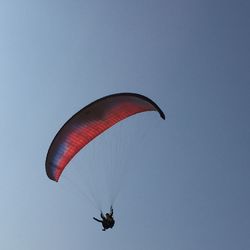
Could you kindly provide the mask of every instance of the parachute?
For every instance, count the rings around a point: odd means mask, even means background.
[[[95,101],[84,107],[67,121],[58,132],[54,138],[49,148],[45,163],[47,176],[52,180],[58,182],[63,171],[72,158],[85,146],[99,135],[117,123],[135,114],[148,111],[154,111],[158,112],[161,118],[165,120],[165,116],[163,112],[156,103],[147,97],[136,93],[119,93],[106,96]]]

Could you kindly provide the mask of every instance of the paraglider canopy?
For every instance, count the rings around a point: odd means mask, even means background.
[[[85,146],[92,140],[109,128],[115,124],[135,114],[148,111],[155,111],[159,113],[162,119],[166,119],[163,112],[156,103],[147,97],[136,93],[118,93],[101,98],[91,103],[72,116],[63,126],[56,135],[49,148],[46,159],[46,171],[47,175],[51,180],[58,181],[64,169],[72,158]]]

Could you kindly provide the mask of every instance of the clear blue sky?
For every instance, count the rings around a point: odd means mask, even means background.
[[[107,1],[99,0],[45,0],[41,1],[33,0],[1,0],[0,5],[0,95],[1,132],[0,219],[0,248],[4,250],[66,250],[70,249],[171,250],[250,250],[250,201],[249,197],[250,183],[250,28],[250,1],[148,0]],[[166,112],[167,118],[164,122],[155,113],[130,122],[120,130],[132,146],[124,147],[121,155],[109,153],[109,146],[104,146],[110,139],[100,138],[99,142],[80,154],[65,174],[66,178],[77,177],[85,166],[93,166],[93,174],[97,174],[98,166],[105,168],[113,157],[115,166],[127,165],[128,171],[115,205],[116,227],[103,233],[100,226],[91,219],[99,213],[86,198],[72,188],[71,183],[64,178],[58,183],[50,181],[46,176],[44,163],[49,145],[56,132],[70,116],[93,100],[117,92],[137,92],[152,98]],[[111,141],[118,139],[118,145],[123,145],[116,131]],[[97,188],[101,181],[100,176],[95,179]],[[79,182],[84,193],[89,189]],[[141,135],[137,139],[135,130]]]

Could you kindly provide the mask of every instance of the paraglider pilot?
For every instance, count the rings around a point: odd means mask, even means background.
[[[102,223],[103,228],[102,231],[105,231],[106,229],[113,228],[113,227],[115,223],[115,221],[113,217],[113,209],[111,205],[110,209],[110,213],[106,213],[105,217],[102,212],[102,210],[100,215],[102,219],[103,220],[96,219],[98,218],[93,217],[93,219],[101,223]]]

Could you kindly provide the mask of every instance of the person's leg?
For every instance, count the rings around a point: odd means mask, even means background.
[[[93,219],[99,222],[103,222],[102,221],[94,217],[93,218]]]

